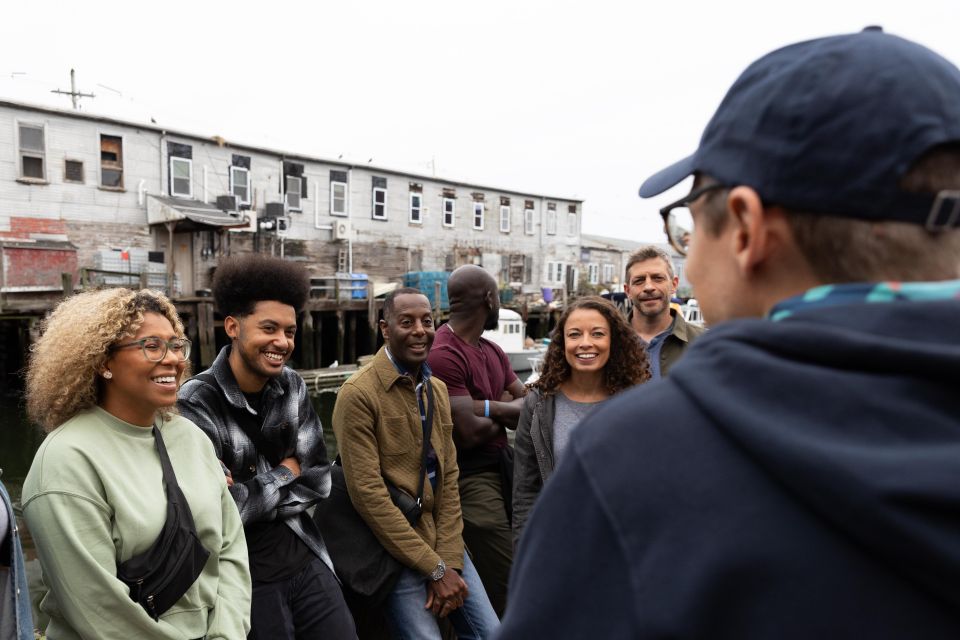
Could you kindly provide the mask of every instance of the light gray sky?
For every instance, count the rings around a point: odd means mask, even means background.
[[[692,151],[726,89],[749,63],[770,50],[795,41],[853,31],[872,24],[917,41],[960,63],[960,3],[956,0],[808,0],[804,3],[744,0],[681,2],[500,0],[466,3],[454,0],[311,2],[223,2],[210,0],[35,2],[5,6],[0,33],[0,96],[69,107],[69,99],[48,94],[51,88],[69,88],[69,68],[76,67],[79,89],[97,94],[97,99],[82,101],[84,111],[156,119],[160,125],[318,156],[415,171],[487,185],[585,199],[583,231],[632,240],[662,240],[655,210],[680,195],[681,187],[657,199],[642,202],[635,193],[643,178]]]

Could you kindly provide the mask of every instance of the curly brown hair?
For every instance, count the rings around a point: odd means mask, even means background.
[[[651,375],[647,354],[635,332],[615,306],[607,300],[598,296],[588,296],[577,299],[565,308],[552,334],[539,378],[528,387],[539,390],[543,396],[555,394],[559,388],[570,376],[571,370],[565,356],[564,327],[570,315],[576,310],[587,309],[599,312],[607,321],[610,327],[611,339],[609,360],[603,370],[605,389],[611,396],[629,387],[648,381]]]
[[[31,348],[26,376],[26,407],[29,418],[49,433],[80,412],[98,403],[101,399],[103,389],[99,374],[109,356],[109,346],[136,334],[142,324],[145,312],[154,312],[168,318],[178,338],[185,338],[183,325],[173,305],[166,296],[157,291],[119,288],[83,292],[61,302],[41,325],[42,336]],[[174,413],[174,407],[168,407],[162,413]],[[180,378],[185,380],[189,373],[188,369]]]

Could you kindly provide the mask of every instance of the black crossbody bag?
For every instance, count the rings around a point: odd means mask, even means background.
[[[120,564],[117,573],[118,578],[130,587],[130,598],[140,604],[154,620],[173,606],[186,592],[201,574],[209,555],[199,540],[190,508],[178,484],[159,429],[154,425],[153,433],[157,450],[160,458],[167,501],[167,514],[163,529],[150,548]]]

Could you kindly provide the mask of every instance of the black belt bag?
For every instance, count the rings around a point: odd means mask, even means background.
[[[159,429],[154,425],[153,433],[163,472],[163,480],[167,498],[167,514],[163,529],[150,548],[120,564],[118,568],[118,578],[130,587],[130,598],[140,604],[155,621],[182,597],[200,575],[209,556],[198,537],[190,508],[178,484]]]

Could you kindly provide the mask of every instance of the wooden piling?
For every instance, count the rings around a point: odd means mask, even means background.
[[[309,369],[319,368],[319,363],[315,362],[314,338],[315,340],[313,317],[313,313],[308,310],[304,312],[302,324],[302,334],[301,350],[302,368]]]
[[[215,359],[216,353],[214,315],[213,302],[200,301],[196,303],[196,309],[198,338],[200,343],[200,364],[202,368],[209,367]]]
[[[345,323],[344,312],[341,308],[336,310],[337,330],[337,360],[338,364],[344,364],[345,348]]]

